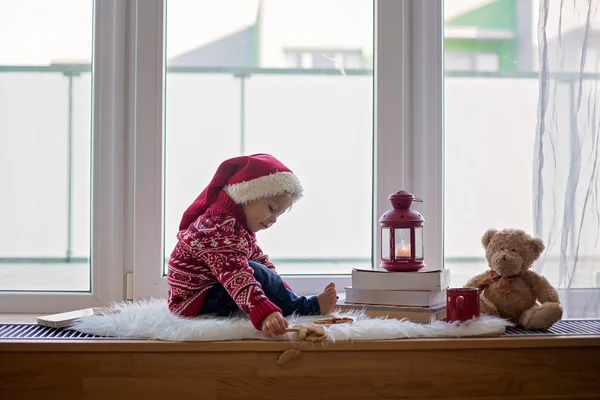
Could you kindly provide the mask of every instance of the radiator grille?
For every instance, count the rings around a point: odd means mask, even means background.
[[[507,327],[505,335],[510,336],[522,336],[545,335],[600,335],[600,320],[595,319],[593,320],[562,320],[557,322],[548,330],[528,330],[517,327]]]
[[[84,339],[104,339],[108,337],[92,335],[64,328],[55,328],[37,325],[35,324],[0,324],[0,339],[75,339],[79,340]]]
[[[42,326],[34,324],[0,324],[0,339],[62,339],[66,340],[73,339],[111,339],[111,337],[92,335],[64,328],[54,328]],[[504,336],[524,336],[547,335],[600,335],[600,320],[563,320],[558,322],[548,330],[528,330],[517,327],[508,327]]]

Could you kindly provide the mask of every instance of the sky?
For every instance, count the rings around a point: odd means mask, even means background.
[[[46,65],[56,62],[89,62],[92,46],[93,0],[0,0],[0,64],[25,65]],[[259,0],[167,0],[167,24],[168,28],[167,49],[167,57],[170,58],[254,23]],[[448,19],[489,2],[491,0],[447,0],[444,4],[445,19]],[[285,0],[263,0],[266,8],[276,6],[281,10],[286,2],[292,9],[301,6],[313,7],[316,13],[323,10],[337,10],[327,6],[322,2],[337,2],[337,0],[321,0],[320,6],[315,1]],[[582,24],[586,13],[570,13],[562,22],[564,31]],[[344,13],[332,13],[332,24],[336,23],[333,18],[361,18],[363,14],[356,14],[350,6],[344,9]],[[558,21],[557,7],[552,7],[551,12],[551,21]],[[371,0],[346,0],[346,3],[352,2],[362,5],[366,3],[371,4]],[[555,35],[558,25],[554,23],[549,27]],[[532,0],[534,4],[534,15],[537,14],[538,0]],[[586,4],[582,0],[577,6]],[[593,16],[598,20],[600,13]],[[315,32],[305,32],[309,35]]]
[[[48,65],[54,63],[89,62],[92,49],[93,0],[0,0],[0,65]],[[259,0],[167,0],[167,58],[171,58],[199,46],[210,42],[254,23],[256,16]],[[581,0],[563,3],[563,15],[560,19],[560,2],[552,0],[550,4],[550,10],[547,30],[549,38],[557,36],[560,25],[563,32],[582,26],[587,18],[587,1]],[[361,7],[344,7],[344,13],[338,13],[339,7],[325,7],[327,2],[335,2],[339,0],[321,0],[317,2],[310,0],[263,0],[265,6],[282,10],[287,2],[292,9],[305,6],[313,8],[316,19],[318,11],[331,13],[332,24],[336,23],[334,18],[362,18]],[[444,5],[445,19],[450,18],[490,2],[490,0],[445,0]],[[537,19],[539,0],[531,0],[533,8],[532,41],[537,42]],[[592,25],[600,23],[600,11],[597,6],[591,16]],[[345,0],[347,5],[351,2],[359,5],[372,4],[370,0]],[[369,24],[353,24],[359,29]],[[306,31],[307,36],[314,36],[314,32]],[[368,36],[370,32],[364,32],[363,36]]]
[[[0,64],[19,65],[46,65],[56,62],[89,62],[92,48],[93,0],[0,0]],[[231,32],[255,23],[258,0],[221,0],[217,1],[197,0],[170,0],[167,7],[168,39],[167,58],[180,54],[201,44],[210,42]]]

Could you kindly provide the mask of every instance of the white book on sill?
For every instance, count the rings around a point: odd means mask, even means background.
[[[346,303],[358,303],[378,305],[412,306],[421,307],[429,307],[446,302],[446,290],[434,291],[419,291],[397,290],[379,290],[359,289],[351,287],[345,287],[346,294],[345,299]]]
[[[437,291],[443,290],[448,288],[450,284],[450,269],[425,269],[414,272],[392,272],[377,270],[353,269],[352,274],[352,287],[356,289],[383,290],[414,290]]]
[[[116,313],[121,312],[117,309],[112,309],[100,307],[90,308],[72,311],[49,315],[41,316],[37,318],[37,324],[39,325],[57,328],[68,328],[72,323],[81,318],[96,315],[103,315],[109,313]]]

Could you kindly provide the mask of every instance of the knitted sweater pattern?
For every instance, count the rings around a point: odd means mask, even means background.
[[[257,244],[255,234],[247,229],[244,211],[222,190],[215,202],[185,230],[181,230],[177,235],[178,240],[169,260],[167,281],[169,286],[168,305],[171,312],[180,316],[191,317],[199,315],[208,291],[216,285],[221,284],[243,312],[247,314],[255,327],[259,329],[264,318],[273,312],[282,310],[268,299],[253,275],[253,269],[248,265],[249,260],[259,262],[276,272],[274,266]]]

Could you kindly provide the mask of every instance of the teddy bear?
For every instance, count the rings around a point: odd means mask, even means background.
[[[533,263],[542,253],[545,247],[541,239],[532,237],[522,230],[516,229],[506,229],[502,230],[490,229],[482,236],[482,242],[490,270],[473,277],[463,287],[480,288],[480,311],[485,314],[506,318],[518,324],[527,329],[548,329],[562,317],[562,309],[557,291],[553,288],[547,279],[534,271],[530,269]]]

